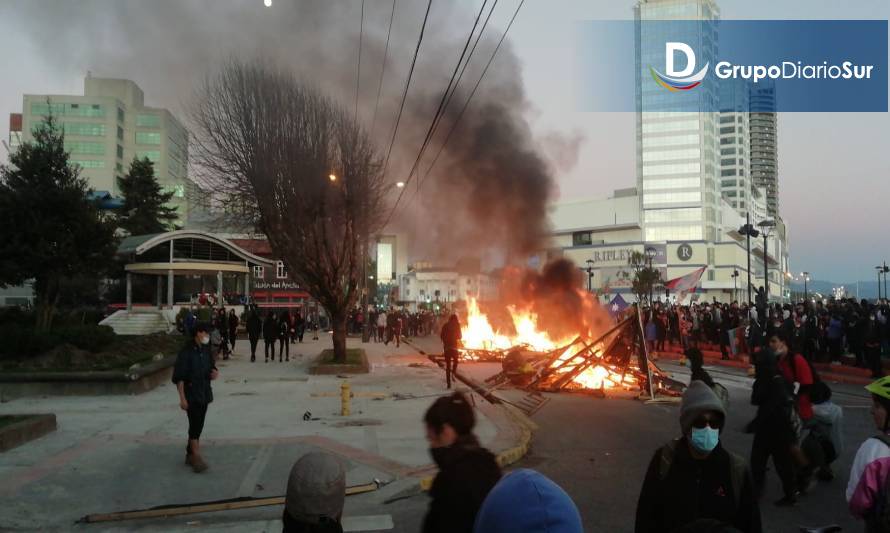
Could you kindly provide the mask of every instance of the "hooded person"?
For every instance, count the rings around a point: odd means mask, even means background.
[[[311,452],[301,457],[293,466],[289,474],[285,499],[285,508],[282,519],[283,525],[283,533],[342,533],[341,519],[344,505],[345,493],[345,471],[343,465],[331,455],[319,452]]]
[[[746,533],[761,533],[760,513],[751,477],[743,459],[725,450],[720,443],[720,433],[725,423],[726,414],[722,401],[703,381],[693,381],[683,394],[679,420],[682,436],[659,448],[655,453],[648,468],[637,506],[635,532],[640,533],[670,532],[701,519],[712,519],[728,524]]]
[[[493,454],[482,446],[472,431],[475,424],[475,414],[466,397],[460,391],[447,396],[438,398],[426,412],[424,419],[431,454],[439,470],[433,481],[429,491],[431,499],[429,510],[423,522],[423,533],[443,532],[452,533],[471,532],[478,511],[489,492],[501,478],[501,471]]]
[[[572,500],[562,488],[545,476],[531,469],[519,469],[509,474],[499,481],[486,498],[477,516],[473,530],[476,533],[580,533],[584,531],[579,512]]]

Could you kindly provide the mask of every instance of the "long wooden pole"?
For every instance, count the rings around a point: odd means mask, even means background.
[[[170,505],[160,506],[148,509],[111,513],[87,515],[80,519],[77,523],[93,523],[150,518],[164,518],[192,514],[251,508],[266,506],[281,505],[285,503],[285,495],[276,497],[258,498],[248,497],[180,505]],[[346,496],[376,491],[381,483],[373,482],[365,484],[347,487],[345,492]]]

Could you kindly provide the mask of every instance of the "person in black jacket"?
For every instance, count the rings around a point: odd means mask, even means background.
[[[760,533],[762,529],[758,504],[750,474],[743,459],[727,451],[720,444],[719,435],[725,423],[725,412],[722,402],[703,381],[693,381],[684,393],[680,413],[681,437],[661,447],[655,452],[647,471],[637,506],[635,528],[636,533],[656,533],[671,532],[702,519],[709,519],[728,524],[745,533]]]
[[[210,336],[209,329],[205,324],[200,324],[195,327],[195,336],[187,342],[178,355],[174,367],[172,382],[176,385],[181,409],[186,412],[188,420],[188,439],[185,462],[196,474],[205,471],[208,467],[200,452],[199,440],[203,429],[208,405],[214,400],[210,381],[217,379],[218,372],[209,349]]]
[[[249,339],[251,354],[250,362],[255,362],[256,354],[256,350],[260,336],[262,332],[262,322],[256,309],[257,308],[252,308],[249,312],[247,319],[246,328]]]
[[[478,512],[485,498],[501,477],[501,471],[493,454],[481,446],[472,431],[475,424],[473,409],[463,394],[456,392],[448,396],[438,398],[427,411],[424,418],[427,436],[431,449],[431,454],[439,470],[433,481],[429,494],[432,500],[423,524],[423,533],[471,533]]]
[[[691,372],[690,383],[697,380],[702,381],[709,387],[713,389],[715,383],[707,371],[703,367],[703,353],[697,348],[690,348],[685,351],[684,354],[687,358],[689,360]]]
[[[748,431],[754,433],[751,455],[751,465],[753,478],[758,495],[762,493],[765,481],[767,462],[771,455],[777,473],[782,483],[784,497],[775,503],[780,506],[791,506],[797,502],[797,489],[792,449],[799,437],[800,428],[794,425],[794,399],[777,367],[777,356],[770,350],[762,350],[757,360],[755,379],[752,389],[751,403],[757,407],[757,413],[754,420],[748,425]]]
[[[286,310],[281,312],[278,320],[279,350],[279,362],[282,362],[282,357],[286,356],[286,361],[289,361],[289,347],[290,329],[291,329],[289,313]]]
[[[458,318],[456,314],[452,314],[440,332],[440,337],[443,343],[443,354],[445,359],[446,381],[447,388],[451,388],[452,379],[456,371],[459,357],[459,353],[458,349],[462,338],[461,327]]]
[[[276,320],[272,311],[267,311],[263,324],[263,336],[265,352],[265,362],[268,362],[271,348],[271,357],[274,363],[275,351],[275,343],[278,338],[278,325]]]

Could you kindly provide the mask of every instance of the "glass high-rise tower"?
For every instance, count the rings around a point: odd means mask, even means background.
[[[679,38],[674,33],[675,28],[682,27],[682,40],[696,52],[696,71],[709,62],[712,66],[717,53],[717,22],[719,11],[714,0],[640,0],[635,7],[636,33],[637,183],[640,194],[645,241],[703,240],[713,242],[717,240],[719,231],[720,177],[719,113],[715,111],[720,96],[714,84],[704,83],[688,91],[669,91],[654,80],[650,68],[662,70],[665,64],[665,42]],[[694,22],[659,23],[655,21],[698,21]]]

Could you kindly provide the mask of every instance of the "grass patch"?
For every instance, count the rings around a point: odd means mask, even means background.
[[[329,349],[323,350],[318,360],[318,364],[335,364],[358,365],[362,365],[362,349],[358,348],[346,349],[346,359],[345,363],[339,363],[334,361],[334,353],[333,349]]]

